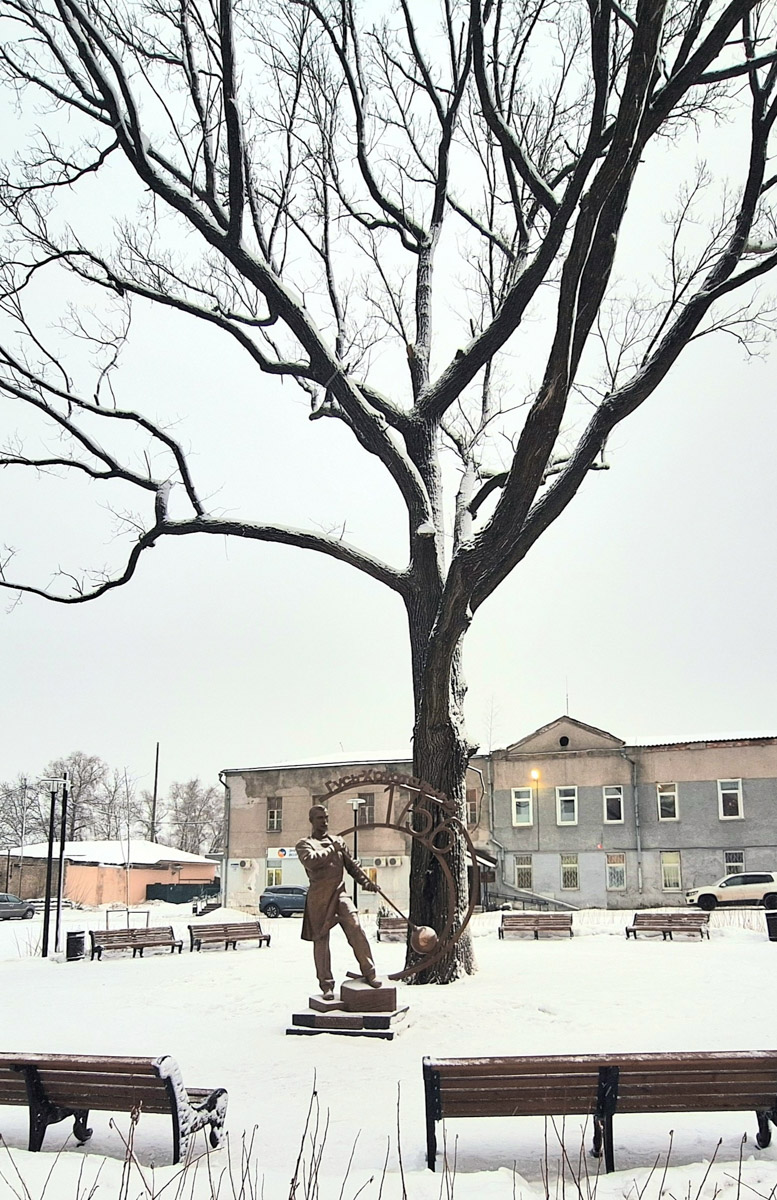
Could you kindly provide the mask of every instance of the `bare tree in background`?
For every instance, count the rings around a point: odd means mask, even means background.
[[[125,769],[110,769],[106,767],[105,773],[95,790],[89,808],[90,837],[99,840],[116,840],[126,842],[129,837],[136,834],[139,823],[140,809],[136,796],[134,782]]]
[[[166,802],[158,797],[155,809],[153,793],[147,790],[142,790],[136,806],[135,827],[139,836],[148,841],[164,843],[165,837],[164,830],[166,826],[168,813]]]
[[[52,760],[44,769],[41,778],[61,778],[66,772],[68,781],[67,840],[81,840],[94,836],[94,814],[98,806],[98,796],[108,784],[109,771],[108,764],[97,756],[89,755],[81,751],[73,751],[68,756]]]
[[[14,781],[0,783],[0,848],[19,848],[46,840],[48,827],[48,797],[27,778],[21,775]]]
[[[351,0],[286,0],[264,4],[159,0],[2,0],[4,72],[25,113],[46,102],[68,119],[47,122],[2,181],[7,238],[0,389],[40,421],[40,438],[8,442],[0,463],[98,483],[100,492],[136,493],[141,511],[126,518],[130,542],[124,562],[90,576],[67,564],[47,583],[6,552],[2,586],[66,604],[82,604],[128,582],[148,548],[194,534],[232,536],[310,549],[365,573],[398,596],[407,614],[414,702],[413,771],[464,807],[464,770],[473,751],[463,721],[462,644],[474,615],[574,497],[617,424],[650,397],[691,341],[722,329],[750,347],[771,323],[751,285],[777,264],[768,166],[777,79],[774,8],[752,0],[442,0],[438,15],[405,0],[383,22]],[[251,358],[259,379],[293,381],[309,401],[309,419],[338,421],[361,449],[385,469],[404,508],[407,561],[395,566],[337,535],[209,511],[183,444],[137,400],[121,401],[115,371],[134,304],[165,306],[220,331]],[[641,274],[643,229],[623,221],[635,188],[665,206],[663,167],[685,161],[694,134],[707,163],[681,188],[665,239]],[[415,843],[411,869],[411,919],[440,928],[449,913],[436,861]],[[69,319],[73,342],[36,324],[34,300],[49,278],[81,305]],[[474,967],[467,937],[420,981],[447,982]],[[727,179],[733,160],[717,120],[738,131],[738,179]],[[461,913],[466,903],[465,857],[458,839],[453,850]],[[118,214],[112,231],[89,220],[90,201]],[[96,353],[91,374],[83,351],[90,341]]]
[[[224,798],[221,789],[211,786],[205,786],[198,778],[183,782],[176,782],[171,785],[167,799],[169,835],[173,846],[197,855],[223,849]]]

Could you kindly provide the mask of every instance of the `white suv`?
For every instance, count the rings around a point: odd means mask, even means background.
[[[701,909],[709,911],[720,905],[762,905],[768,909],[777,909],[777,872],[748,872],[728,875],[714,884],[688,890],[685,895],[686,902],[690,905],[698,905]]]

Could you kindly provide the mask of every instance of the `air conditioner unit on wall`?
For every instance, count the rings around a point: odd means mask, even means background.
[[[382,857],[376,857],[373,861],[374,867],[380,867],[386,865],[387,860]]]
[[[393,856],[388,858],[387,862],[389,866],[399,866],[403,865],[404,859],[400,856]]]
[[[253,868],[253,860],[249,859],[241,859],[239,863],[241,868]]]

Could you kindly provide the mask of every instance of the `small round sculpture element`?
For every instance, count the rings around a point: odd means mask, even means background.
[[[410,941],[412,947],[417,953],[425,955],[430,953],[436,948],[438,941],[438,937],[434,929],[428,926],[421,926],[414,929],[411,935]]]

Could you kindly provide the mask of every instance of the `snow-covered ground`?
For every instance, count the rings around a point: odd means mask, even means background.
[[[229,1148],[210,1155],[209,1169],[227,1200],[240,1191],[224,1169],[230,1156],[235,1173],[243,1136],[253,1140],[257,1198],[283,1200],[289,1189],[313,1087],[320,1103],[320,1199],[402,1197],[397,1154],[397,1120],[408,1200],[451,1197],[451,1181],[425,1170],[425,1129],[421,1061],[423,1057],[675,1049],[770,1049],[776,1047],[775,1010],[777,943],[768,942],[761,912],[713,913],[711,940],[623,937],[629,913],[576,913],[574,938],[497,940],[498,913],[473,919],[479,973],[448,988],[400,986],[400,1002],[411,1006],[407,1026],[393,1042],[331,1036],[287,1037],[290,1016],[316,991],[310,946],[300,941],[299,919],[265,921],[273,946],[189,954],[187,924],[196,922],[187,906],[147,905],[153,924],[173,924],[186,945],[181,956],[147,950],[144,960],[108,953],[102,962],[43,961],[38,954],[42,919],[0,923],[0,1050],[158,1055],[172,1054],[189,1086],[227,1087]],[[777,1144],[761,1152],[755,1147],[756,1117],[742,1113],[615,1116],[616,1173],[596,1179],[597,1161],[581,1155],[581,1121],[566,1121],[564,1184],[557,1133],[541,1118],[450,1121],[446,1134],[449,1154],[456,1156],[455,1197],[509,1200],[544,1196],[543,1173],[549,1171],[548,1192],[555,1197],[577,1190],[573,1177],[583,1172],[582,1198],[657,1200],[662,1195],[679,1200],[771,1200],[777,1186]],[[170,1119],[142,1115],[134,1138],[139,1168],[122,1184],[122,1156],[129,1123],[125,1115],[92,1113],[93,1139],[82,1149],[68,1139],[71,1121],[49,1128],[43,1153],[26,1152],[27,1110],[1,1107],[0,1198],[88,1197],[99,1168],[98,1200],[149,1195],[152,1163],[155,1192],[174,1179],[162,1195],[210,1195],[202,1166],[193,1185],[170,1166]],[[64,929],[105,928],[106,912],[65,911]],[[401,968],[403,946],[374,942],[377,966],[384,973]],[[334,968],[340,978],[354,965],[340,930],[332,934]],[[222,910],[200,921],[240,917]]]

